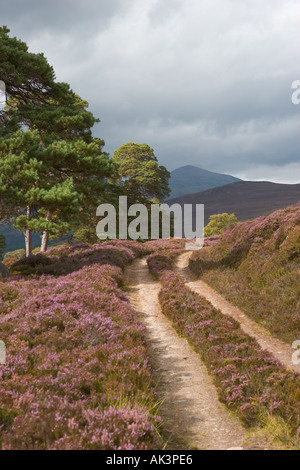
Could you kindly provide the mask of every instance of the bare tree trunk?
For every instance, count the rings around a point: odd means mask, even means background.
[[[27,257],[31,256],[32,252],[32,233],[30,229],[26,229],[24,233],[25,237],[25,245],[26,257]],[[27,206],[27,210],[26,214],[29,219],[31,214],[31,210],[30,206]]]
[[[49,231],[47,230],[46,229],[43,233],[42,237],[41,246],[41,252],[46,252],[48,248],[49,236]],[[49,211],[47,211],[46,220],[47,222],[51,220],[52,216],[51,212]]]

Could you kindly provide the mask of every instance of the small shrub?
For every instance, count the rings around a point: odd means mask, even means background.
[[[51,249],[47,255],[36,255],[18,263],[19,276],[0,284],[0,322],[1,338],[7,345],[7,363],[0,368],[0,449],[5,450],[69,450],[73,449],[90,450],[146,450],[157,446],[158,439],[156,429],[160,419],[155,413],[157,401],[148,354],[145,330],[130,305],[127,297],[120,287],[123,281],[122,267],[133,260],[140,249],[134,244],[115,243],[92,246],[84,244],[72,247],[65,245]],[[25,277],[29,271],[31,278]]]
[[[210,237],[222,234],[226,229],[230,229],[234,227],[238,224],[238,220],[234,214],[223,213],[221,214],[211,215],[209,219],[209,223],[207,225],[204,230],[204,233],[205,237]]]

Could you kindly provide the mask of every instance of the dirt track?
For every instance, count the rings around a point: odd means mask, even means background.
[[[215,308],[219,309],[222,313],[231,317],[240,323],[241,327],[245,333],[256,339],[262,349],[268,350],[270,352],[289,370],[300,373],[300,365],[293,364],[292,360],[292,356],[295,351],[290,346],[271,335],[268,331],[245,315],[241,310],[233,305],[208,285],[199,279],[188,268],[190,253],[186,252],[179,256],[176,265],[176,271],[184,280],[187,286],[193,291],[206,298]]]
[[[159,282],[154,281],[149,272],[145,259],[139,259],[126,269],[126,278],[129,285],[129,295],[131,303],[145,325],[148,333],[151,359],[158,384],[158,393],[163,402],[161,409],[161,413],[164,419],[164,427],[169,438],[168,447],[175,449],[192,447],[200,449],[214,450],[221,450],[236,447],[242,447],[246,435],[246,431],[238,420],[219,401],[212,379],[209,375],[205,366],[184,338],[178,336],[171,323],[161,312],[158,296],[161,287]]]

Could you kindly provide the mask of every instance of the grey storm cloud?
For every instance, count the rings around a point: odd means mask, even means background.
[[[0,0],[0,23],[8,25],[12,34],[26,41],[33,52],[43,52],[55,69],[58,80],[68,82],[76,92],[89,101],[91,110],[102,120],[93,133],[105,139],[107,151],[111,153],[125,141],[144,142],[152,146],[161,163],[172,169],[185,164],[192,164],[214,171],[225,172],[249,179],[266,179],[285,182],[300,182],[300,106],[291,104],[292,82],[300,78],[298,69],[300,9],[299,0],[186,0],[90,0],[84,1]]]

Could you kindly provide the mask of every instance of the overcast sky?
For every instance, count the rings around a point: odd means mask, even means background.
[[[300,0],[62,0],[0,0],[0,23],[9,26],[12,35],[25,40],[32,52],[43,52],[55,70],[58,81],[67,81],[74,90],[90,102],[90,108],[102,121],[95,127],[94,134],[105,139],[107,152],[111,153],[123,143],[130,141],[149,144],[153,148],[160,162],[171,170],[187,164],[191,164],[213,171],[228,173],[247,179],[300,183],[300,105],[291,104],[292,82],[300,78],[299,61],[300,29]]]

